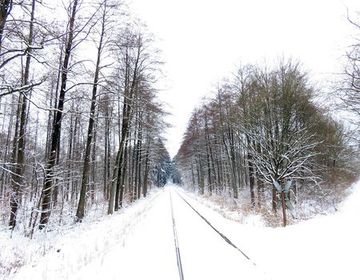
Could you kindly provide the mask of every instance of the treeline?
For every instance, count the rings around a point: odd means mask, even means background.
[[[328,113],[316,105],[313,100],[317,93],[309,84],[306,73],[300,70],[299,64],[290,61],[280,63],[278,67],[270,69],[250,65],[239,68],[233,77],[218,87],[216,96],[206,102],[192,114],[180,149],[175,158],[176,164],[182,174],[185,185],[191,186],[201,194],[216,194],[238,198],[242,196],[248,197],[251,208],[256,209],[268,206],[275,212],[282,206],[285,225],[286,221],[285,209],[292,208],[301,192],[314,196],[323,188],[330,187],[345,178],[353,178],[351,171],[351,151],[347,144],[343,127],[334,121]]]
[[[163,166],[170,163],[170,159],[162,141],[161,133],[166,126],[163,120],[165,113],[157,98],[157,91],[154,85],[160,74],[161,63],[158,50],[154,46],[150,35],[140,21],[132,19],[122,3],[112,0],[90,1],[81,0],[59,1],[46,1],[27,0],[23,1],[1,1],[0,22],[0,199],[1,222],[13,229],[19,224],[28,233],[33,233],[36,228],[44,229],[50,222],[61,224],[68,221],[70,216],[72,220],[81,221],[90,205],[105,205],[109,214],[121,208],[125,201],[130,202],[147,195],[150,186],[163,186],[168,174],[163,174]]]

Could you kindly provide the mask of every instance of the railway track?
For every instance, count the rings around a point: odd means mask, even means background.
[[[181,257],[178,239],[176,227],[176,224],[174,216],[173,204],[172,200],[171,191],[169,193],[170,198],[171,214],[172,219],[173,231],[175,247],[177,262],[177,264],[179,275],[180,280],[184,280],[183,268],[182,267]]]
[[[232,242],[231,239],[218,229],[186,199],[179,193],[175,191],[176,195],[181,199],[178,201],[183,201],[190,209],[206,223],[209,227],[213,231],[228,245],[229,245],[237,251],[249,262],[254,266],[257,266],[255,262],[241,249]],[[174,211],[172,192],[174,192],[170,190],[169,195],[170,197],[171,213],[173,229],[175,249],[176,251],[177,264],[179,275],[180,280],[184,280],[184,273],[183,266],[181,260],[180,247],[179,243],[177,230],[176,225],[176,221]],[[176,206],[175,209],[176,212]]]
[[[224,234],[218,229],[210,223],[208,219],[207,219],[198,211],[181,195],[176,191],[177,194],[190,208],[213,230],[228,244],[238,251],[239,252],[249,261],[255,266],[256,266],[256,263],[252,261],[248,255],[242,250],[238,247]]]

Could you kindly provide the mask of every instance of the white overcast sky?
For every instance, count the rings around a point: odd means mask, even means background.
[[[249,63],[261,64],[265,61],[270,64],[282,57],[297,59],[303,64],[303,68],[311,73],[319,83],[329,78],[329,74],[341,71],[341,65],[346,46],[350,44],[355,31],[346,20],[347,7],[353,16],[360,8],[360,0],[180,0],[130,0],[130,7],[148,26],[150,31],[155,35],[165,63],[164,68],[166,79],[162,84],[161,98],[167,105],[167,110],[172,114],[167,120],[172,126],[165,135],[168,140],[166,145],[171,156],[175,155],[179,147],[192,111],[201,102],[201,98],[212,93],[216,84],[234,71],[237,65]]]

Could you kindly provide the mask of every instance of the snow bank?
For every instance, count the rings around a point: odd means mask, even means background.
[[[360,249],[360,181],[351,187],[349,197],[341,204],[337,213],[326,216],[317,216],[316,218],[283,228],[268,228],[242,224],[226,219],[218,213],[183,192],[195,207],[215,225],[219,228],[240,248],[245,251],[256,264],[262,270],[272,279],[290,279],[294,280],[313,279],[334,279],[358,280],[360,276],[360,260],[358,256]]]
[[[140,200],[130,206],[111,216],[104,216],[101,221],[85,220],[83,223],[74,225],[72,228],[65,231],[40,233],[32,240],[15,234],[11,239],[8,232],[0,232],[0,279],[70,279],[74,273],[98,257],[99,254],[104,254],[114,246],[121,244],[125,244],[127,239],[132,233],[136,225],[142,222],[149,210],[155,204],[153,203],[159,196],[160,192],[154,192],[148,198]]]

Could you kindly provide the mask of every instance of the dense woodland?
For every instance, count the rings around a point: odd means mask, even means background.
[[[283,213],[283,225],[287,223],[285,209],[293,210],[296,203],[311,199],[318,200],[339,196],[336,186],[344,182],[351,182],[356,171],[354,164],[354,154],[343,126],[332,119],[332,115],[315,104],[314,99],[319,93],[312,87],[298,63],[288,62],[279,62],[279,66],[269,69],[251,65],[240,67],[233,77],[218,87],[216,95],[194,111],[189,122],[181,148],[175,158],[177,166],[183,175],[184,184],[196,190],[201,194],[214,195],[237,198],[247,198],[247,203],[253,211],[271,209],[274,214],[281,208]]]
[[[170,180],[203,194],[245,199],[252,210],[270,209],[274,213],[282,209],[284,226],[286,222],[286,209],[292,211],[296,204],[309,199],[321,199],[329,195],[337,196],[337,186],[350,182],[356,177],[357,165],[354,159],[357,154],[356,140],[348,137],[344,126],[333,119],[333,115],[316,101],[320,91],[312,86],[299,63],[284,61],[271,68],[249,65],[241,67],[225,82],[218,86],[215,96],[206,100],[192,115],[181,146],[173,161],[165,148],[163,134],[168,125],[164,120],[167,113],[158,99],[157,81],[162,78],[160,54],[144,24],[130,15],[125,4],[115,0],[70,0],[66,1],[12,0],[0,0],[0,223],[12,230],[19,229],[30,237],[34,232],[73,222],[81,222],[92,207],[100,207],[109,214],[146,195],[152,187],[162,187]],[[348,63],[339,95],[345,106],[358,114],[359,72],[359,48],[357,44],[348,51]],[[351,21],[358,30],[360,26]]]
[[[42,229],[49,224],[61,224],[72,220],[81,221],[93,205],[103,205],[109,214],[120,209],[123,205],[146,195],[152,186],[163,187],[169,175],[167,170],[170,160],[161,135],[166,126],[162,118],[166,113],[157,99],[156,80],[161,76],[159,51],[154,47],[149,33],[140,21],[131,17],[124,6],[118,1],[105,0],[97,1],[83,1],[79,0],[46,2],[34,0],[20,1],[6,1],[1,1],[0,22],[0,144],[0,195],[1,223],[6,224],[12,229],[17,226],[30,235],[38,228]]]

